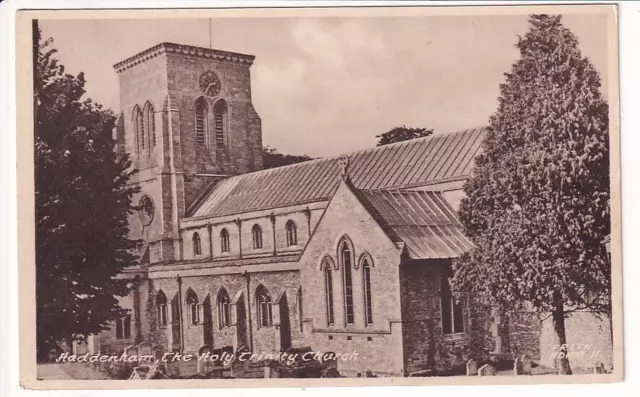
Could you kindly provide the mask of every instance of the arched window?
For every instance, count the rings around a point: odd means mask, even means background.
[[[200,324],[200,305],[197,296],[193,290],[189,289],[186,296],[186,303],[189,310],[189,318],[192,325],[196,325]]]
[[[303,328],[304,313],[303,310],[303,301],[302,290],[303,289],[299,288],[297,293],[298,311],[299,318],[300,324],[300,329],[302,332]]]
[[[116,339],[129,339],[131,336],[131,315],[127,314],[124,318],[118,318],[116,321]]]
[[[271,299],[268,292],[264,286],[259,285],[256,291],[256,302],[258,310],[258,325],[261,327],[268,327],[272,326],[272,304]]]
[[[199,235],[196,231],[196,233],[194,233],[192,238],[193,254],[195,256],[201,255],[201,240]]]
[[[463,307],[462,302],[457,302],[451,291],[448,274],[443,274],[441,277],[441,304],[442,328],[443,334],[451,334],[464,332],[464,326]]]
[[[346,239],[339,244],[339,252],[340,266],[343,271],[344,300],[345,314],[345,324],[348,325],[354,324],[354,311],[353,290],[352,275],[353,253],[351,246]]]
[[[285,227],[286,235],[287,246],[293,246],[297,245],[297,232],[295,223],[291,220],[287,220]]]
[[[222,229],[220,233],[221,251],[222,252],[229,252],[230,250],[229,238],[229,234],[227,230],[226,229]]]
[[[259,249],[263,247],[262,238],[262,231],[261,227],[257,224],[254,224],[252,228],[253,248],[255,249]]]
[[[155,117],[155,113],[154,108],[148,101],[145,105],[144,113],[145,125],[145,129],[148,133],[148,138],[150,142],[149,146],[150,150],[156,146],[156,138]]]
[[[168,322],[167,299],[165,294],[161,291],[159,291],[156,296],[156,303],[158,320],[158,324],[162,326],[167,326]]]
[[[332,270],[330,261],[325,260],[323,267],[324,278],[325,296],[325,305],[327,324],[332,326],[334,323],[334,314],[333,291],[333,283]]]
[[[217,146],[223,146],[225,143],[225,135],[227,131],[227,103],[223,100],[218,100],[214,106],[215,137]]]
[[[197,99],[195,106],[195,125],[196,143],[199,144],[204,145],[206,141],[206,137],[208,136],[207,118],[208,110],[207,104],[204,98],[201,97]]]
[[[133,119],[134,123],[135,134],[137,142],[137,148],[139,154],[145,149],[145,133],[143,112],[141,110],[137,105],[134,109]]]
[[[229,295],[225,288],[222,288],[218,294],[217,300],[218,316],[218,321],[220,329],[227,327],[231,325],[231,311],[230,300]]]
[[[362,259],[362,260],[364,299],[365,310],[364,314],[365,320],[365,324],[369,325],[373,324],[372,300],[371,283],[371,266],[367,257]]]

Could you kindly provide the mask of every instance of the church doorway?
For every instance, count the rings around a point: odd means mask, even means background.
[[[236,335],[237,344],[236,349],[239,349],[243,347],[248,350],[249,346],[248,344],[247,327],[247,318],[245,305],[244,300],[244,294],[242,294],[235,300],[237,318]]]
[[[203,304],[203,323],[204,345],[213,346],[213,324],[212,309],[211,300],[208,295]]]
[[[285,292],[280,299],[278,303],[279,307],[280,325],[280,345],[281,351],[285,351],[291,349],[291,328],[289,308],[287,296]]]
[[[181,347],[181,316],[179,298],[178,294],[176,294],[171,302],[172,323],[171,326],[172,342],[171,351],[180,351]]]

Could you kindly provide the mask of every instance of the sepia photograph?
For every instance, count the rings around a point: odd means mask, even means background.
[[[617,39],[615,5],[531,7],[404,7],[106,11],[19,11],[17,25],[26,33],[16,44],[23,85],[20,172],[25,174],[21,225],[21,356],[30,358],[20,379],[31,388],[175,387],[182,380],[198,380],[199,387],[323,386],[383,384],[384,379],[417,384],[609,382],[622,379],[622,346]]]

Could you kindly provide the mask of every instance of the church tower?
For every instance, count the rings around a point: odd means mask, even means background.
[[[117,151],[129,153],[133,168],[139,170],[130,182],[140,186],[141,191],[134,201],[142,209],[130,218],[131,238],[144,241],[139,248],[143,264],[180,260],[179,220],[187,215],[192,206],[221,179],[234,175],[255,171],[262,169],[262,150],[261,121],[251,102],[250,69],[254,56],[206,48],[168,43],[161,43],[114,65],[119,78],[121,111],[116,124]]]

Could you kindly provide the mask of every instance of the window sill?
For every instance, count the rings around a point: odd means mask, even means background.
[[[466,332],[459,332],[461,333],[457,333],[443,334],[443,338],[447,341],[457,341],[462,340],[467,338],[468,336]]]

